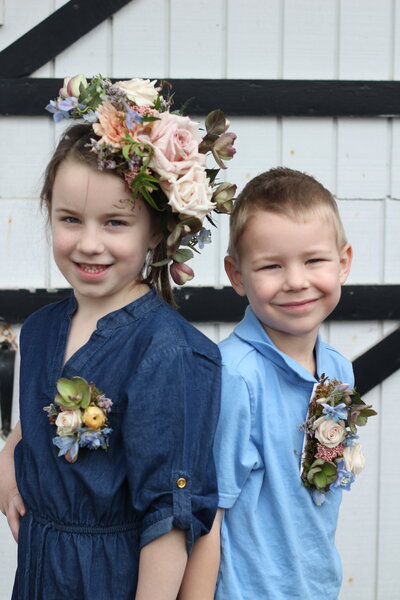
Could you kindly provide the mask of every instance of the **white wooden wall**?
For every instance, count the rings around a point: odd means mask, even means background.
[[[135,76],[175,78],[400,79],[400,0],[135,0],[33,75],[44,77],[62,77],[83,72],[88,77],[100,72],[110,77],[127,78]],[[400,120],[379,118],[251,118],[231,118],[232,130],[238,134],[237,155],[229,167],[228,178],[241,187],[256,174],[278,164],[305,170],[318,178],[337,196],[348,236],[354,246],[355,258],[349,284],[400,283],[400,200]],[[344,563],[344,579],[341,600],[399,600],[400,586],[397,569],[400,552],[400,515],[399,511],[400,469],[396,444],[400,419],[400,374],[395,374],[365,397],[380,412],[362,433],[367,466],[344,501],[337,539]],[[52,262],[37,199],[41,175],[61,128],[46,117],[0,117],[0,288],[50,288],[66,286]],[[399,324],[378,322],[336,323],[323,326],[324,338],[352,360]],[[4,23],[0,28],[0,51],[64,3],[59,0],[4,0]],[[203,251],[201,259],[195,261],[196,285],[228,285],[222,264],[227,242],[227,218],[221,217],[214,243]],[[16,551],[4,518],[0,518],[0,600],[10,598]],[[213,323],[200,326],[216,342],[226,336],[233,326]]]

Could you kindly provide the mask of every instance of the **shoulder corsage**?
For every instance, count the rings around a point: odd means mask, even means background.
[[[305,442],[302,460],[301,478],[304,486],[310,488],[313,500],[316,505],[320,506],[326,501],[326,493],[330,490],[344,489],[349,490],[357,474],[361,472],[364,467],[365,461],[361,446],[358,441],[357,426],[362,426],[366,424],[369,417],[377,414],[371,406],[364,403],[355,389],[349,390],[349,386],[336,380],[331,381],[323,374],[315,388],[309,406],[307,419],[300,427],[305,433]]]
[[[101,449],[107,450],[112,429],[108,425],[108,416],[113,402],[97,389],[94,383],[88,383],[84,378],[75,376],[71,379],[61,378],[57,381],[57,388],[58,392],[52,404],[43,408],[48,413],[49,421],[57,427],[57,434],[53,439],[53,444],[59,448],[58,456],[64,456],[68,462],[75,462],[78,457],[79,448],[86,447],[91,450]]]

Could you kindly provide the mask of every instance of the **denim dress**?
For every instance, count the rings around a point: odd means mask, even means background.
[[[18,564],[12,600],[127,600],[135,597],[140,548],[175,527],[185,531],[189,551],[196,539],[211,528],[217,505],[217,489],[212,447],[219,407],[220,381],[220,357],[218,348],[160,299],[153,290],[125,307],[100,319],[89,341],[62,366],[71,317],[76,309],[75,297],[47,306],[28,317],[21,332],[21,363],[20,408],[22,438],[15,450],[17,484],[28,512],[21,520],[18,549]],[[57,378],[79,376],[96,385],[114,403],[108,419],[112,430],[108,451],[81,448],[76,463],[71,464],[61,457],[52,441],[57,432],[42,408],[54,401]]]

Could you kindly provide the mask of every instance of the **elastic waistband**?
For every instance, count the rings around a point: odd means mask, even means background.
[[[46,526],[46,528],[68,533],[93,534],[93,535],[100,534],[110,534],[126,532],[136,528],[135,523],[127,523],[115,525],[105,526],[78,525],[61,523],[33,513],[31,513],[33,520],[42,525]]]

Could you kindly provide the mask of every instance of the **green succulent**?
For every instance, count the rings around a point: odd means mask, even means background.
[[[61,378],[56,382],[58,393],[55,397],[55,403],[64,409],[71,410],[75,410],[80,408],[85,409],[89,406],[91,395],[91,388],[87,381],[84,378],[76,376],[71,379]]]
[[[326,462],[322,459],[316,459],[311,465],[307,475],[307,479],[310,484],[316,486],[320,490],[324,490],[332,483],[337,479],[337,468],[335,464],[330,462]]]

